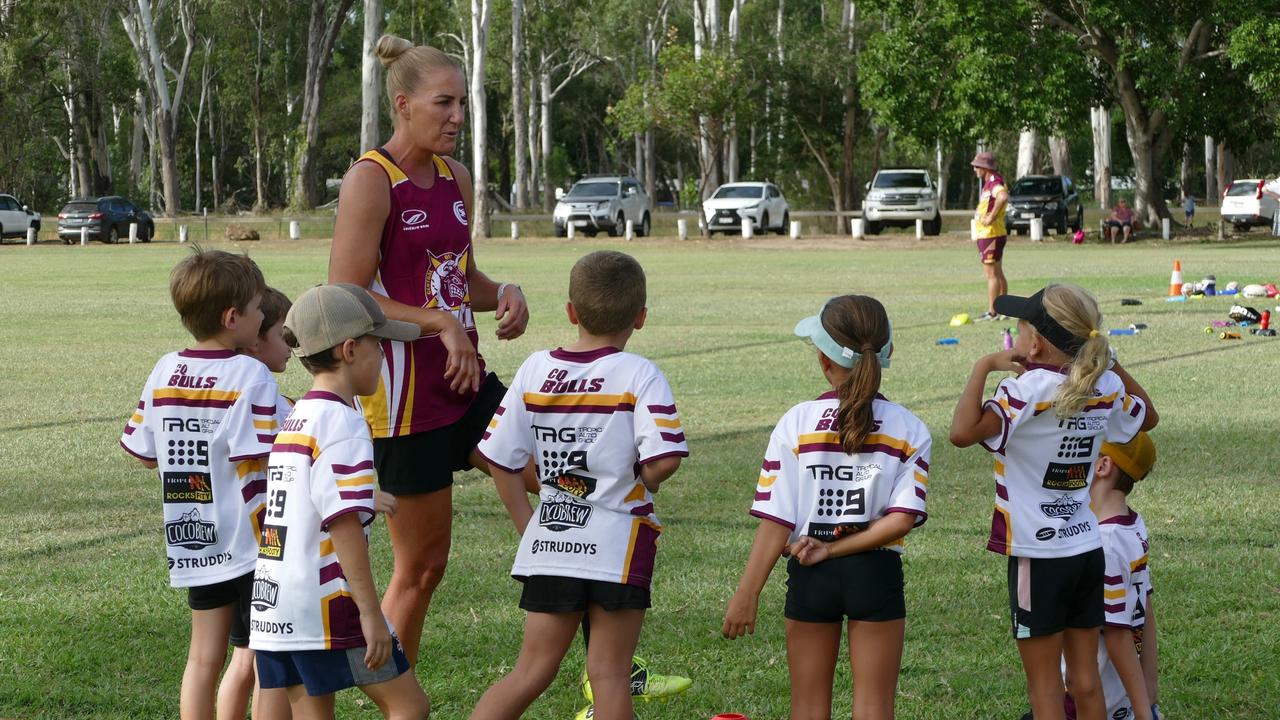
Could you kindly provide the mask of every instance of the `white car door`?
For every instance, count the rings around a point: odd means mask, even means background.
[[[26,218],[15,200],[9,197],[0,197],[0,232],[7,233],[13,233],[24,227]]]

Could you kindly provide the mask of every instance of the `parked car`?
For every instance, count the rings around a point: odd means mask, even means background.
[[[1017,233],[1028,232],[1033,218],[1042,218],[1044,229],[1054,229],[1058,235],[1065,235],[1069,230],[1076,231],[1082,229],[1084,212],[1083,205],[1071,179],[1060,175],[1027,175],[1016,180],[1009,189],[1009,199],[1005,211],[1006,228],[1011,232]]]
[[[38,232],[41,225],[41,217],[39,213],[31,212],[29,207],[19,202],[15,197],[5,194],[0,194],[0,242],[5,238],[16,237],[26,238],[28,228],[33,228]]]
[[[885,168],[880,170],[866,186],[867,194],[862,203],[865,233],[872,235],[878,234],[885,226],[914,227],[916,219],[923,220],[925,234],[935,236],[941,232],[940,203],[936,193],[936,187],[927,170],[916,168]]]
[[[774,184],[767,182],[738,182],[721,185],[710,198],[702,202],[702,224],[711,236],[716,232],[741,233],[741,221],[746,218],[751,221],[755,231],[763,233],[771,230],[779,234],[785,233],[789,225],[789,205],[781,192]]]
[[[1234,181],[1227,186],[1220,208],[1222,220],[1230,223],[1239,231],[1245,231],[1254,226],[1270,227],[1280,202],[1262,191],[1267,181],[1260,179],[1245,179]]]
[[[627,220],[632,221],[635,234],[646,237],[651,231],[651,202],[638,181],[634,177],[617,175],[589,175],[580,180],[558,201],[553,213],[554,231],[557,237],[565,237],[569,225],[593,237],[598,231],[606,231],[613,236],[622,236]]]
[[[128,238],[130,223],[138,224],[137,237],[141,242],[150,242],[154,234],[154,222],[151,215],[139,209],[125,198],[117,196],[107,196],[95,199],[77,199],[68,202],[58,214],[58,235],[65,245],[79,239],[82,228],[88,228],[88,237],[109,244],[114,243],[121,237]]]

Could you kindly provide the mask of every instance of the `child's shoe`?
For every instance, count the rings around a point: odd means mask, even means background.
[[[686,691],[692,684],[692,680],[686,677],[671,675],[660,675],[650,672],[643,658],[636,656],[633,660],[630,685],[632,696],[646,700],[669,697]],[[584,668],[580,682],[584,697],[590,702],[593,700],[589,679]]]

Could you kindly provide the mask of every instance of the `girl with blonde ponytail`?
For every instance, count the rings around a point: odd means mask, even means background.
[[[833,681],[841,635],[846,619],[854,687],[853,716],[859,718],[892,718],[903,645],[905,609],[901,555],[906,534],[925,521],[931,439],[928,429],[914,414],[879,394],[882,369],[889,368],[893,345],[889,319],[881,303],[868,296],[848,295],[831,299],[819,314],[799,321],[794,333],[816,346],[818,364],[831,390],[788,411],[777,424],[767,448],[750,513],[761,520],[744,574],[727,608],[722,631],[730,639],[754,632],[759,593],[780,554],[790,554],[785,615],[793,718],[831,717]]]
[[[1105,564],[1098,522],[1090,507],[1089,489],[1102,443],[1123,443],[1158,424],[1158,416],[1145,390],[1111,356],[1096,300],[1078,286],[1051,284],[1030,297],[1003,295],[994,301],[997,312],[1018,319],[1018,336],[1012,349],[982,357],[976,363],[955,409],[949,439],[960,448],[979,443],[993,455],[996,497],[987,549],[1006,555],[1011,626],[1026,673],[1032,712],[1037,719],[1064,719],[1064,693],[1069,690],[1081,720],[1103,720],[1105,711],[1096,658],[1104,614],[1103,575]],[[1004,371],[1015,373],[1000,382],[992,398],[982,400],[988,374]],[[1150,708],[1134,708],[1137,720],[1149,720]],[[1059,661],[1066,657],[1068,687],[1064,687]]]

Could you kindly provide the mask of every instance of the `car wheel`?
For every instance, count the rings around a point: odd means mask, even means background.
[[[876,235],[880,234],[883,228],[883,223],[880,221],[875,221],[867,220],[864,224],[864,230],[866,235]]]
[[[1066,235],[1068,228],[1068,219],[1067,217],[1068,211],[1065,207],[1059,215],[1056,226],[1056,233],[1060,236]]]
[[[113,226],[108,226],[106,233],[103,237],[103,242],[106,244],[115,244],[118,237],[117,229]]]
[[[614,222],[614,226],[610,229],[609,234],[612,237],[618,237],[622,236],[625,230],[625,216],[620,212]]]
[[[1071,228],[1073,232],[1079,232],[1083,227],[1083,206],[1078,209],[1076,219]]]
[[[146,243],[150,243],[154,235],[154,225],[149,223],[142,228],[141,242]]]
[[[39,242],[40,224],[41,223],[33,221],[30,226],[31,229],[35,230],[36,242]]]
[[[567,233],[567,228],[563,226],[553,223],[553,231],[554,237],[561,238],[566,237]]]
[[[649,214],[647,211],[643,216],[638,233],[639,237],[646,237],[650,235],[651,231],[651,219]]]
[[[782,222],[775,232],[779,235],[784,235],[789,227],[790,223],[789,216],[789,210],[784,210]]]
[[[940,234],[942,225],[942,219],[939,211],[935,211],[935,216],[925,224],[924,231],[927,236],[937,236]]]

